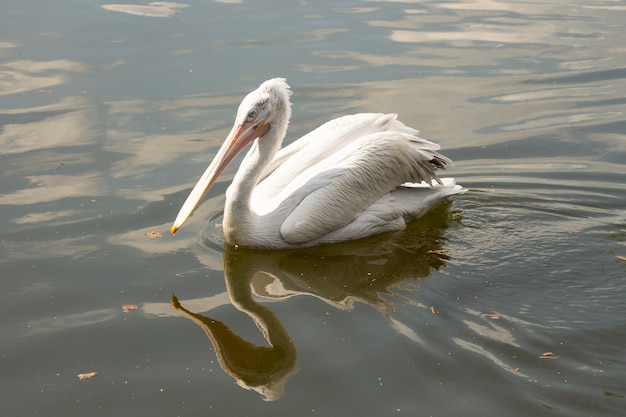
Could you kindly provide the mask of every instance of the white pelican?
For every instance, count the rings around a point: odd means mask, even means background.
[[[437,152],[439,145],[417,137],[418,131],[397,121],[397,115],[368,113],[345,116],[329,121],[281,150],[291,114],[290,88],[283,77],[267,80],[244,98],[238,109],[234,125],[215,157],[189,195],[171,228],[172,235],[182,226],[205,194],[236,155],[252,142],[252,146],[243,160],[226,194],[222,232],[229,244],[252,248],[271,249],[304,247],[362,238],[384,232],[404,229],[406,220],[418,217],[446,197],[466,191],[451,178],[439,179],[434,170],[451,165],[451,160]]]

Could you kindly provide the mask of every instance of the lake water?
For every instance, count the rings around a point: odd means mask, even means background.
[[[5,4],[0,17],[0,300],[0,383],[2,416],[569,416],[619,416],[626,410],[626,5],[625,1],[362,1],[324,2],[242,1],[114,4],[81,0],[27,0]],[[231,167],[175,238],[167,232],[181,204],[229,130],[240,99],[263,81],[274,76],[286,77],[293,89],[294,113],[287,142],[331,118],[362,111],[398,112],[401,120],[439,143],[456,164],[446,173],[470,190],[410,225],[406,232],[323,248],[292,252],[249,251],[222,246],[219,219],[226,188],[237,166]],[[83,381],[76,375],[97,372]]]

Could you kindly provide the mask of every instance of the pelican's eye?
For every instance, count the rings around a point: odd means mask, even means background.
[[[257,116],[257,111],[254,109],[249,111],[247,116],[247,120],[250,121],[254,120]]]

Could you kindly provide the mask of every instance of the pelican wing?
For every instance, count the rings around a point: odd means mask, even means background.
[[[302,197],[281,225],[280,232],[284,240],[291,244],[301,244],[317,239],[325,234],[338,229],[350,223],[377,201],[388,194],[403,183],[440,182],[435,173],[435,168],[444,168],[451,161],[437,153],[438,145],[414,135],[415,130],[407,128],[399,122],[395,122],[406,129],[390,130],[368,134],[352,140],[349,144],[335,143],[334,152],[324,154],[326,158],[312,157],[313,164],[307,167],[300,164],[300,173],[285,189],[292,196],[301,192]],[[308,158],[312,158],[306,149],[310,146],[304,146],[284,164],[298,164],[300,153],[306,152]]]

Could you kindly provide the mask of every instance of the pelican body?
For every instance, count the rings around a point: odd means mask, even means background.
[[[364,113],[340,117],[324,124],[281,150],[291,114],[290,89],[285,79],[275,78],[266,81],[244,98],[239,107],[234,125],[223,144],[183,205],[171,229],[173,235],[188,218],[206,193],[237,154],[252,143],[226,193],[223,226],[224,235],[229,244],[258,249],[279,249],[305,247],[357,239],[384,232],[404,229],[406,220],[418,217],[445,198],[466,191],[451,178],[440,179],[434,171],[450,166],[451,160],[437,152],[440,145],[418,137],[418,131],[401,123],[396,114]]]

